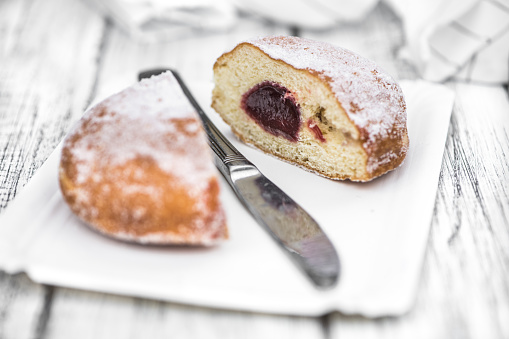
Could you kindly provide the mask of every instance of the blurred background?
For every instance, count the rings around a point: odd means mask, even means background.
[[[252,20],[262,24],[266,29],[253,29],[252,34],[264,35],[268,33],[298,35],[334,41],[361,53],[374,48],[366,48],[360,40],[364,40],[364,44],[372,43],[377,39],[369,34],[359,39],[334,36],[338,31],[357,30],[361,24],[367,25],[377,20],[376,15],[386,15],[380,24],[397,25],[402,36],[395,55],[408,60],[417,68],[418,74],[425,79],[434,81],[457,80],[491,83],[507,83],[509,47],[509,14],[506,0],[485,1],[469,0],[464,1],[452,0],[448,1],[438,0],[423,1],[409,0],[343,0],[339,1],[315,0],[280,1],[263,0],[259,1],[227,0],[214,1],[202,0],[185,1],[139,0],[91,0],[90,5],[104,14],[116,25],[136,39],[143,41],[168,41],[206,34],[230,34],[237,30],[242,30],[244,22]],[[366,32],[371,29],[374,34],[377,30],[373,27],[365,27]],[[274,26],[272,33],[267,26]]]

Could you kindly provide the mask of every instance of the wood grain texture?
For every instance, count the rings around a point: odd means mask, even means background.
[[[104,21],[80,2],[70,4],[66,1],[0,1],[0,197],[0,210],[6,206],[39,168],[62,138],[70,125],[80,117],[89,99],[96,66],[97,46],[102,36]],[[0,272],[0,338],[37,338],[41,336],[50,315],[47,306],[51,304],[52,288],[33,283],[23,274],[12,276]]]
[[[502,87],[487,87],[461,84],[451,85],[456,91],[457,96],[446,148],[429,249],[429,258],[430,266],[443,280],[443,288],[448,306],[448,316],[464,323],[463,330],[472,338],[509,338],[509,260],[509,189],[509,166],[506,155],[509,154],[509,104],[507,94]]]
[[[33,338],[34,333],[38,333],[41,325],[39,319],[43,318],[45,296],[46,292],[43,286],[36,284],[29,280],[27,276],[23,274],[11,276],[0,271],[0,338]]]
[[[450,83],[457,96],[442,168],[427,255],[414,310],[402,317],[371,320],[334,313],[322,318],[291,317],[209,309],[156,301],[39,285],[32,282],[23,274],[13,276],[0,272],[0,338],[135,338],[139,337],[216,338],[472,338],[509,338],[509,183],[509,105],[506,90],[501,87],[485,87]],[[81,0],[5,0],[0,2],[0,211],[7,205],[32,176],[94,98],[109,95],[133,83],[139,70],[161,66],[177,68],[187,82],[211,80],[212,64],[219,55],[240,40],[260,35],[289,33],[289,29],[246,17],[229,33],[218,35],[203,35],[159,43],[145,43],[134,41]],[[404,42],[400,21],[388,7],[381,4],[361,23],[340,25],[333,31],[291,31],[303,36],[332,42],[351,49],[374,60],[397,78],[414,79],[417,75],[412,65],[398,57],[397,50]]]
[[[34,1],[29,4],[13,1],[5,2],[13,7],[20,6],[24,10],[22,27],[7,29],[14,36],[4,40],[1,49],[6,52],[0,56],[0,125],[2,132],[0,136],[0,208],[4,208],[7,204],[46,159],[63,137],[69,126],[80,117],[88,103],[96,69],[97,47],[101,40],[104,21],[77,1],[71,6],[65,1]],[[10,9],[0,15],[8,15],[16,9]],[[19,21],[11,20],[15,27]],[[57,8],[59,15],[54,15]]]
[[[61,288],[56,291],[53,302],[52,313],[46,332],[46,337],[53,338],[167,338],[171,336],[178,338],[272,338],[280,337],[297,338],[321,338],[323,334],[320,322],[313,318],[277,316],[200,308],[150,300],[124,297]]]

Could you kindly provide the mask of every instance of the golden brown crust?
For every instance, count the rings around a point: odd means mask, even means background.
[[[360,141],[365,154],[365,169],[364,173],[352,175],[343,175],[322,171],[318,168],[298,159],[289,159],[258,144],[254,145],[266,152],[332,179],[360,181],[368,181],[400,166],[406,155],[409,143],[406,125],[406,105],[400,87],[393,79],[378,68],[374,64],[364,60],[351,52],[335,47],[333,53],[344,53],[341,57],[346,64],[349,58],[362,66],[358,69],[345,65],[345,69],[353,76],[354,83],[358,76],[364,83],[356,89],[362,96],[371,89],[376,92],[380,101],[385,101],[387,105],[387,114],[390,125],[384,120],[383,113],[376,115],[369,111],[383,111],[382,107],[359,104],[355,96],[355,89],[349,95],[341,94],[345,97],[350,99],[348,103],[339,99],[337,94],[338,88],[342,89],[340,76],[332,77],[330,70],[315,69],[311,66],[304,68],[299,60],[295,61],[300,67],[289,61],[294,61],[291,54],[285,55],[277,51],[271,54],[273,45],[295,48],[292,44],[305,44],[311,42],[301,38],[296,42],[294,37],[269,37],[239,44],[232,50],[221,55],[214,64],[214,73],[219,73],[220,67],[225,67],[235,56],[238,51],[248,47],[253,48],[272,60],[274,64],[282,65],[323,84],[335,99],[337,105],[355,129],[352,137]],[[246,139],[240,131],[226,119],[222,107],[218,104],[220,95],[214,92],[212,106],[231,127],[235,134],[243,141],[250,144],[255,143]],[[320,49],[330,48],[321,44]],[[383,133],[378,132],[383,129]]]
[[[161,170],[151,159],[140,157],[121,166],[112,166],[106,169],[95,169],[99,172],[106,171],[107,175],[103,176],[100,182],[95,182],[92,177],[77,186],[72,157],[65,157],[61,164],[59,178],[61,190],[66,201],[73,212],[95,229],[112,237],[141,242],[136,240],[149,236],[160,238],[146,241],[152,243],[201,244],[207,232],[202,226],[210,224],[221,214],[222,226],[207,236],[207,243],[228,238],[225,218],[219,200],[219,186],[217,178],[210,178],[204,198],[206,206],[203,210],[199,208],[200,202],[189,194],[189,188],[170,175]],[[147,192],[138,192],[134,194],[126,194],[124,182],[145,187]],[[165,187],[166,194],[158,194],[156,200],[154,195],[146,193],[161,187]],[[93,198],[86,201],[79,201],[83,188]],[[143,179],[137,178],[136,171],[141,169],[146,174]],[[123,176],[123,180],[119,181],[118,176]],[[63,153],[68,153],[66,148]]]
[[[122,113],[113,103],[115,99],[130,100],[130,96],[122,92],[90,110],[71,134],[65,140],[60,163],[59,182],[65,200],[76,215],[99,232],[121,240],[145,243],[170,244],[209,245],[228,238],[225,215],[220,200],[217,173],[213,167],[204,132],[196,114],[180,114],[176,117],[169,115],[148,117],[144,114],[140,119]],[[172,160],[169,165],[163,162],[168,159]],[[136,91],[129,94],[136,96]]]

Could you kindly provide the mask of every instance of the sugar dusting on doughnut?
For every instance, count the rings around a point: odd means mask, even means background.
[[[160,168],[170,173],[177,175],[180,179],[193,184],[192,188],[197,188],[205,183],[207,178],[216,173],[213,164],[191,156],[185,161],[181,161],[182,152],[191,153],[196,150],[202,150],[207,147],[205,140],[199,138],[190,140],[186,138],[187,134],[191,134],[200,128],[200,123],[196,118],[196,113],[187,100],[171,73],[166,73],[156,78],[144,79],[139,83],[117,94],[110,97],[87,112],[84,117],[95,116],[85,124],[78,125],[74,133],[84,134],[78,143],[74,144],[71,152],[80,165],[78,181],[98,173],[93,173],[90,165],[99,162],[106,162],[113,165],[121,164],[137,156],[147,156],[155,160]],[[179,121],[191,120],[184,125],[185,133],[177,133]],[[115,145],[115,147],[104,147],[92,151],[92,146],[99,143],[105,145]],[[165,135],[171,137],[171,144],[160,138]],[[81,133],[86,128],[90,133]],[[118,128],[110,128],[112,123]],[[167,152],[170,150],[179,150],[176,152]]]
[[[200,120],[171,73],[167,73],[144,80],[110,97],[87,111],[84,116],[64,142],[60,173],[61,185],[64,196],[76,214],[99,231],[120,239],[145,243],[211,244],[226,238],[225,216],[218,200],[219,185],[215,168]]]
[[[378,143],[382,140],[398,140],[402,138],[400,131],[406,131],[406,106],[401,88],[394,79],[373,62],[346,49],[323,42],[308,39],[286,36],[288,37],[265,37],[245,41],[260,49],[273,59],[280,60],[298,69],[306,70],[328,83],[332,91],[351,121],[358,127],[367,152],[377,156],[368,157],[367,168],[369,172],[375,172],[379,166],[389,162],[407,152],[408,146],[403,147],[397,154],[393,149],[382,150],[378,149]]]

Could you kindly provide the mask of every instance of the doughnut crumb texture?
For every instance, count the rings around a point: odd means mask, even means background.
[[[94,229],[108,236],[125,241],[150,244],[213,245],[228,238],[225,214],[219,198],[220,190],[217,173],[200,119],[170,71],[142,81],[110,97],[88,110],[64,141],[59,172],[59,182],[65,200],[76,215]]]
[[[259,38],[240,43],[231,51],[220,56],[214,66],[214,84],[212,106],[241,140],[277,157],[331,179],[358,181],[369,181],[400,166],[406,155],[409,145],[406,122],[406,106],[402,91],[397,82],[373,62],[345,49],[326,43],[302,38],[285,36]],[[246,102],[254,102],[257,112],[253,115]]]

